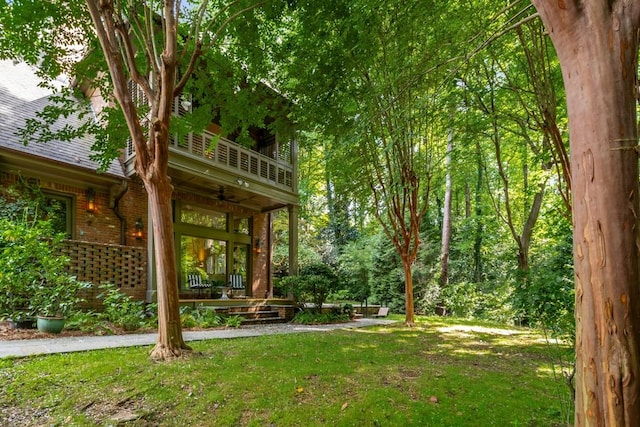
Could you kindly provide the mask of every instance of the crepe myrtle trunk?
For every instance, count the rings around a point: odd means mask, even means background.
[[[164,48],[155,65],[156,71],[149,76],[140,74],[134,53],[132,35],[121,16],[120,3],[109,0],[86,0],[86,4],[107,63],[113,87],[113,95],[121,108],[136,152],[135,167],[137,174],[143,182],[148,196],[148,208],[152,219],[157,283],[158,307],[158,341],[150,356],[156,360],[167,360],[181,355],[190,349],[183,340],[180,320],[177,272],[172,217],[171,199],[173,188],[168,174],[169,136],[173,100],[176,94],[177,61],[176,57],[177,41],[177,24],[174,0],[164,0]],[[139,85],[146,93],[149,100],[149,126],[146,133],[138,117],[137,106],[128,90],[129,78]],[[188,77],[188,72],[182,77]]]
[[[158,305],[158,334],[155,348],[151,352],[150,357],[155,360],[165,360],[180,356],[191,348],[183,340],[181,323],[179,313],[179,298],[177,282],[176,259],[172,218],[171,195],[174,190],[168,177],[158,177],[144,180],[145,187],[148,194],[148,199],[153,226],[154,248]]]
[[[562,69],[567,99],[570,139],[571,171],[573,182],[574,260],[576,295],[576,384],[575,426],[636,426],[640,419],[640,368],[639,364],[640,320],[640,279],[638,234],[639,222],[636,97],[639,1],[587,1],[571,0],[555,1],[533,0],[556,49]]]
[[[412,261],[407,259],[406,260],[404,256],[402,262],[403,263],[405,286],[405,325],[412,327],[415,325],[414,300],[413,295]]]

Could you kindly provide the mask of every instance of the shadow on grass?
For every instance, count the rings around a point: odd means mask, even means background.
[[[535,332],[524,329],[512,329],[489,324],[433,320],[429,319],[410,329],[399,325],[327,332],[267,336],[228,340],[212,340],[191,343],[197,353],[192,357],[163,364],[152,364],[147,357],[148,348],[132,348],[30,358],[0,365],[0,419],[11,419],[15,425],[97,425],[114,424],[144,426],[158,425],[195,426],[261,425],[295,426],[353,425],[364,426],[473,426],[506,425],[543,426],[566,425],[567,408],[563,407],[560,384],[553,378],[547,344]],[[26,420],[14,418],[27,413]]]

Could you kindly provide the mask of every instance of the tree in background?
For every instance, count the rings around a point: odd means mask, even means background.
[[[442,226],[441,241],[441,252],[440,287],[442,289],[446,288],[449,282],[449,267],[450,245],[452,229],[451,221],[452,219],[452,184],[451,159],[453,148],[453,130],[450,128],[447,140],[447,146],[445,160],[445,189]],[[438,310],[440,314],[446,314],[446,308],[441,305]]]
[[[438,115],[440,98],[440,83],[445,69],[439,69],[439,65],[446,62],[453,32],[440,29],[445,10],[423,2],[353,1],[347,2],[338,1],[327,4],[308,4],[298,10],[297,34],[314,34],[314,37],[294,37],[286,42],[289,63],[286,67],[289,85],[287,89],[303,104],[309,121],[319,124],[319,133],[332,141],[331,159],[334,169],[350,175],[352,193],[369,197],[368,212],[375,217],[402,260],[405,291],[405,323],[414,324],[414,307],[412,271],[420,245],[421,224],[429,203],[432,169],[444,152],[443,121]]]

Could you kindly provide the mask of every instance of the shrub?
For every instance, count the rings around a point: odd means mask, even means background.
[[[183,328],[192,328],[198,326],[198,322],[192,314],[183,314],[180,316],[181,322],[181,324]]]
[[[235,316],[230,316],[225,318],[224,320],[225,322],[225,326],[230,327],[236,328],[240,326],[242,321],[241,317],[237,315],[233,315]]]
[[[0,280],[0,317],[10,318],[15,321],[31,318],[36,315],[67,315],[79,301],[77,291],[88,285],[76,281],[65,269],[69,259],[60,256],[58,250],[64,235],[54,233],[50,221],[30,220],[26,211],[22,220],[0,218]]]
[[[59,204],[46,199],[39,188],[20,176],[17,183],[0,191],[0,290],[0,318],[8,318],[19,321],[31,318],[36,315],[49,316],[68,316],[82,299],[78,297],[78,292],[91,284],[77,281],[67,270],[68,258],[61,255],[61,242],[67,236],[61,231],[66,229],[64,220],[59,217]]]
[[[157,327],[158,323],[158,303],[147,303],[145,307],[145,311],[146,323],[149,327]]]
[[[342,314],[346,315],[350,319],[352,319],[354,316],[354,309],[353,305],[349,303],[345,303],[342,307]]]
[[[100,318],[100,315],[91,311],[86,312],[76,311],[69,316],[65,323],[65,329],[70,330],[76,330],[97,335],[113,335],[116,331],[110,327],[108,323]]]
[[[462,282],[460,283],[450,283],[442,290],[441,297],[448,314],[450,314],[456,317],[473,318],[481,303],[481,297],[475,284],[470,282]]]
[[[214,311],[206,309],[202,309],[197,311],[198,316],[197,314],[196,318],[200,327],[204,328],[208,328],[217,326],[221,326],[223,324],[223,320],[222,316],[218,315]]]
[[[122,292],[114,284],[104,284],[99,287],[104,290],[98,297],[103,300],[104,311],[103,316],[104,318],[118,327],[128,331],[133,331],[138,329],[144,325],[146,316],[145,309],[143,301],[135,301],[128,295]]]
[[[323,304],[331,293],[337,291],[340,287],[339,279],[331,267],[325,264],[318,263],[309,265],[301,269],[300,275],[296,277],[291,276],[285,277],[280,280],[279,284],[287,293],[291,293],[296,301],[304,307],[308,302],[313,304],[316,312],[320,312]]]
[[[182,326],[185,328],[194,328],[192,327],[208,328],[225,325],[226,319],[219,315],[215,311],[201,307],[196,309],[186,306],[182,306],[180,309]],[[235,324],[235,320],[231,320],[231,324]]]
[[[296,302],[299,304],[305,304],[302,300],[302,295],[299,288],[298,284],[300,279],[299,276],[285,276],[280,278],[274,283],[274,287],[277,289],[277,293],[285,296],[291,294]]]
[[[320,313],[308,311],[302,311],[297,313],[292,320],[292,323],[301,324],[322,324],[337,323],[346,322],[350,320],[349,315],[334,311],[326,313]]]

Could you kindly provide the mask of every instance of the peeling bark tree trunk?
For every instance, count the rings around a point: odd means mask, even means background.
[[[409,326],[411,327],[415,325],[414,301],[413,294],[412,271],[412,266],[413,262],[403,258],[403,264],[405,283],[405,325]]]
[[[178,294],[175,247],[173,235],[172,209],[171,204],[173,188],[167,176],[143,180],[148,194],[149,206],[155,207],[150,209],[153,225],[155,258],[161,262],[156,262],[156,278],[158,301],[158,335],[156,345],[149,356],[155,360],[162,360],[181,356],[184,351],[191,349],[183,340],[181,323],[179,313],[179,294]]]
[[[576,389],[575,426],[636,426],[640,417],[640,385],[639,348],[640,314],[639,293],[640,275],[638,249],[638,176],[636,110],[636,82],[640,1],[584,1],[568,0],[553,2],[534,0],[558,53],[566,88],[570,135],[574,230],[574,256],[576,287]]]
[[[174,1],[168,0],[164,2],[164,48],[158,62],[154,62],[155,71],[151,78],[137,71],[133,45],[128,27],[117,4],[110,0],[86,0],[87,5],[108,66],[114,89],[113,95],[122,109],[136,152],[135,168],[144,185],[148,195],[148,206],[153,222],[158,303],[158,341],[150,356],[154,360],[172,359],[191,349],[183,340],[179,310],[179,301],[171,202],[173,188],[168,174],[169,134],[173,100],[175,96],[177,67],[176,57],[177,41],[177,25]],[[137,108],[132,99],[128,89],[129,78],[139,85],[149,100],[149,129],[147,135],[139,121]],[[197,51],[192,58],[197,58]]]

